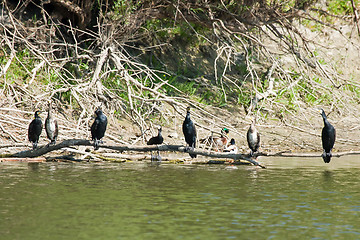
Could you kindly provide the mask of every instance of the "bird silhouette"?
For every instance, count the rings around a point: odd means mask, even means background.
[[[38,144],[39,138],[41,134],[43,126],[42,121],[39,115],[42,112],[38,110],[36,112],[35,110],[34,118],[29,125],[28,132],[28,138],[31,143],[32,141],[33,149],[36,149]]]
[[[99,143],[100,143],[102,138],[104,137],[107,126],[107,117],[105,116],[100,108],[99,108],[95,111],[96,117],[91,127],[91,131],[92,139],[94,142],[94,148],[95,150],[99,149]]]
[[[335,128],[331,125],[327,119],[327,117],[323,109],[320,109],[320,112],[324,122],[324,126],[322,130],[322,140],[323,152],[322,157],[325,163],[329,163],[331,159],[332,156],[331,151],[334,145],[336,137],[336,133]]]
[[[163,138],[161,132],[162,132],[162,128],[161,125],[158,129],[158,135],[153,137],[148,140],[147,145],[153,145],[162,144],[164,139]]]
[[[147,145],[155,145],[162,144],[164,139],[163,138],[161,132],[162,132],[162,128],[163,127],[159,126],[158,131],[158,135],[151,138],[149,140],[147,143]],[[158,153],[156,157],[153,156],[152,151],[151,154],[151,160],[154,161],[154,160],[161,161],[161,157],[159,151],[156,152]]]
[[[196,147],[196,137],[197,137],[195,125],[194,124],[190,117],[190,107],[187,107],[187,113],[185,119],[183,123],[182,128],[186,143],[187,143],[192,150]],[[195,154],[189,154],[191,158],[195,158],[198,156]]]

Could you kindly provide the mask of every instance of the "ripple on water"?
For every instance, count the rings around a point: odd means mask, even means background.
[[[342,167],[338,159],[327,166],[317,159],[303,160],[263,159],[268,169],[260,169],[249,166],[239,166],[231,171],[225,166],[170,165],[166,164],[151,165],[145,163],[135,164],[43,163],[35,165],[19,164],[3,164],[0,168],[0,219],[7,219],[0,226],[0,234],[7,239],[44,239],[51,235],[55,239],[84,239],[93,238],[112,239],[117,238],[134,239],[178,239],[223,239],[227,238],[244,239],[311,239],[328,239],[332,238],[355,239],[359,238],[357,227],[360,223],[358,216],[360,208],[360,182],[358,178],[358,163],[353,169],[345,162]]]

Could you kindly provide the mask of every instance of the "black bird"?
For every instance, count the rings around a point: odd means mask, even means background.
[[[40,136],[43,128],[42,121],[39,115],[41,113],[38,109],[37,111],[35,111],[34,119],[31,122],[28,129],[28,138],[31,143],[32,141],[33,147],[34,150],[35,148],[36,150],[39,139]]]
[[[161,134],[162,130],[161,125],[158,129],[158,135],[151,138],[149,140],[147,143],[147,145],[155,145],[162,144],[164,139],[163,138]],[[153,157],[152,152],[151,154],[151,158],[152,162],[154,160],[161,161],[161,157],[159,151],[156,153],[158,153],[157,157]]]
[[[58,125],[57,120],[53,118],[52,113],[52,106],[50,101],[48,112],[48,115],[45,122],[45,128],[48,139],[51,141],[49,144],[56,144],[56,142],[58,134]]]
[[[324,122],[324,126],[322,130],[322,144],[324,151],[322,155],[322,157],[325,163],[329,163],[331,159],[332,156],[331,151],[334,145],[336,137],[336,133],[335,128],[331,125],[327,119],[327,117],[323,109],[321,109],[320,112],[322,116]]]
[[[95,111],[96,117],[93,124],[92,123],[91,130],[92,140],[94,140],[94,148],[95,150],[99,149],[99,143],[100,141],[104,136],[106,130],[107,124],[107,117],[105,116],[100,108],[99,108]]]
[[[251,150],[250,154],[251,158],[255,152],[259,150],[258,149],[260,146],[260,134],[255,127],[256,118],[251,124],[247,132],[247,139],[248,145]]]
[[[196,146],[196,130],[195,126],[193,122],[190,118],[190,107],[187,107],[187,112],[182,128],[186,143],[192,148],[192,151]],[[189,154],[191,158],[196,158],[197,155],[195,154]]]
[[[158,135],[149,139],[149,142],[148,140],[147,145],[153,145],[162,144],[164,139],[163,138],[161,134],[162,130],[161,125],[158,129]]]

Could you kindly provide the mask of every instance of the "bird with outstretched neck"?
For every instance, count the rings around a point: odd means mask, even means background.
[[[162,144],[164,139],[163,138],[161,132],[162,132],[162,128],[163,127],[159,126],[158,131],[158,135],[153,137],[148,140],[147,145],[155,145]],[[151,161],[161,161],[161,157],[159,151],[157,151],[158,155],[156,157],[154,156],[153,155],[151,151]]]
[[[182,128],[186,143],[187,143],[193,151],[196,146],[196,137],[197,137],[195,125],[194,124],[190,117],[190,107],[187,107],[187,111],[185,119],[183,123]],[[191,158],[195,158],[198,156],[195,154],[189,154]]]
[[[336,137],[336,133],[335,128],[331,125],[327,119],[327,117],[323,109],[320,109],[320,112],[323,119],[324,125],[323,129],[322,130],[322,144],[324,152],[323,151],[322,157],[325,163],[329,163],[331,159],[332,156],[331,151],[334,145]]]
[[[247,132],[247,139],[248,145],[251,151],[250,154],[251,158],[255,152],[257,152],[260,146],[260,134],[255,127],[256,119],[256,117],[252,122]]]
[[[48,112],[48,115],[45,121],[45,128],[47,136],[50,141],[49,145],[56,144],[56,142],[58,134],[58,124],[56,118],[55,120],[52,114],[52,105],[50,101]]]
[[[31,143],[32,141],[33,149],[36,149],[39,139],[40,136],[43,128],[42,121],[39,115],[41,113],[39,110],[35,111],[34,118],[31,122],[28,129],[28,138]]]
[[[104,136],[107,126],[107,118],[104,114],[100,108],[99,108],[95,111],[96,117],[91,127],[91,130],[92,140],[94,140],[94,148],[95,150],[99,149],[99,143],[102,141],[100,141]]]

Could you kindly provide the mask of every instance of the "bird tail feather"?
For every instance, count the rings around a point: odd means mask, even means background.
[[[325,163],[329,163],[331,160],[332,154],[330,153],[324,153],[323,152],[322,157]]]
[[[94,145],[94,150],[98,150],[99,148],[99,141],[96,139],[95,138]]]

